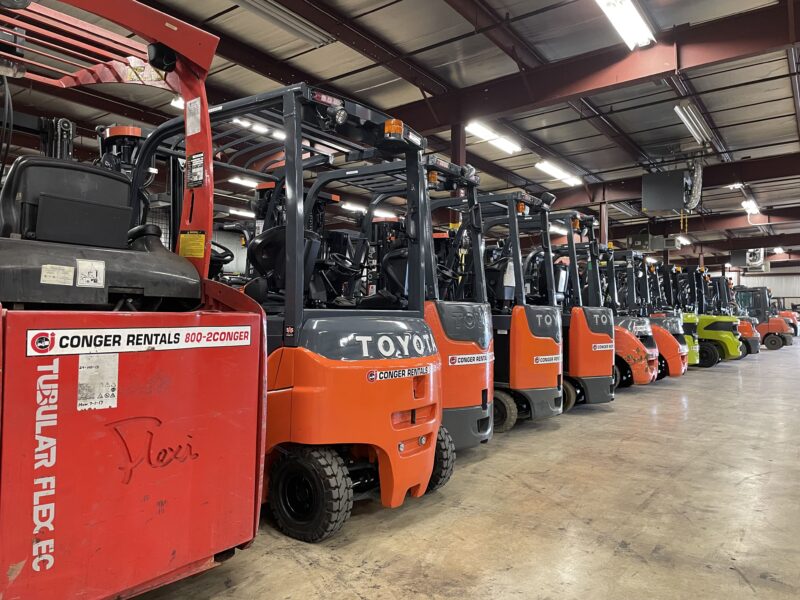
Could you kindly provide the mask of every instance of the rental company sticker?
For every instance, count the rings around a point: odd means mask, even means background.
[[[426,367],[408,368],[389,370],[372,370],[367,373],[367,380],[370,382],[374,382],[416,377],[430,374],[432,371],[431,367],[425,366]]]
[[[46,264],[41,267],[40,284],[52,285],[73,286],[75,267],[56,265],[48,265]]]
[[[174,350],[215,347],[250,346],[252,339],[250,326],[220,326],[212,327],[157,328],[34,330],[27,330],[27,356],[103,354]]]
[[[601,351],[613,351],[614,349],[614,345],[613,343],[611,344],[593,344],[592,349],[592,350],[596,352]]]
[[[88,354],[79,356],[78,375],[78,384],[77,411],[112,409],[117,407],[118,383],[118,370],[119,354]]]
[[[556,364],[561,362],[562,358],[560,354],[559,355],[541,356],[534,356],[534,364]]]
[[[449,356],[448,364],[451,366],[459,366],[479,364],[485,364],[494,360],[494,353],[480,353],[482,354],[454,355]]]
[[[105,262],[96,260],[85,260],[77,259],[77,278],[76,287],[105,288]]]

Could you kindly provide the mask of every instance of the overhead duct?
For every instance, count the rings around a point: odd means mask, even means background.
[[[323,30],[292,12],[273,0],[237,0],[237,4],[242,8],[251,12],[274,24],[283,30],[307,42],[317,49],[337,41]]]

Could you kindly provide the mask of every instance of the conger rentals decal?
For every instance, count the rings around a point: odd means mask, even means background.
[[[473,354],[453,355],[449,356],[448,363],[451,366],[460,366],[480,364],[485,364],[494,361],[494,353],[481,353],[479,354]]]
[[[430,374],[432,370],[430,366],[426,366],[422,367],[408,368],[382,370],[372,370],[367,373],[367,380],[370,382],[377,382],[384,381],[407,378],[411,378]]]
[[[252,339],[250,326],[222,326],[216,327],[98,329],[27,330],[27,357],[47,355],[49,356],[159,351],[215,347],[250,346]]]
[[[609,343],[605,344],[593,344],[592,349],[592,350],[596,352],[603,351],[613,351],[614,349],[614,344],[612,343]]]
[[[534,364],[538,365],[543,364],[557,364],[561,362],[562,358],[560,354],[556,355],[542,356],[534,356]]]

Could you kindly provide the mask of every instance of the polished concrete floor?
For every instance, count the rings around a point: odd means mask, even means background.
[[[145,599],[342,599],[475,598],[660,600],[689,599],[800,598],[800,345],[703,370],[692,370],[685,377],[620,392],[612,406],[584,407],[541,424],[525,423],[481,448],[461,453],[453,481],[441,491],[396,510],[385,510],[372,503],[359,504],[341,534],[321,545],[306,545],[281,536],[265,521],[256,545],[214,570],[146,595]]]

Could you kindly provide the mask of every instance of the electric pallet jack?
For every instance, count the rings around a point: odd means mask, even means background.
[[[493,409],[495,432],[508,432],[520,418],[538,420],[558,415],[562,413],[562,336],[560,311],[554,305],[534,306],[527,302],[523,278],[518,213],[546,215],[554,198],[550,193],[538,198],[519,193],[480,196],[478,200],[483,218],[482,231],[502,242],[484,257],[488,298],[491,306],[495,354],[495,387]]]
[[[269,367],[268,372],[267,493],[264,499],[279,529],[291,537],[314,543],[335,535],[349,518],[354,501],[378,496],[385,507],[399,507],[409,494],[415,498],[440,487],[449,479],[455,459],[451,437],[442,425],[441,364],[433,333],[426,323],[424,267],[428,250],[424,243],[412,243],[407,251],[408,277],[402,294],[367,284],[363,266],[353,258],[352,247],[358,231],[336,229],[343,221],[338,192],[342,185],[371,194],[402,187],[402,194],[383,198],[382,210],[399,211],[415,239],[426,225],[427,198],[421,154],[426,141],[406,125],[374,109],[301,83],[217,106],[212,115],[216,135],[226,138],[226,167],[255,187],[259,200],[252,205],[264,229],[248,244],[248,260],[257,277],[243,287],[244,294],[256,300],[267,313]],[[375,266],[384,281],[396,277],[397,263],[388,260]]]
[[[73,49],[104,40],[103,60],[88,59],[86,66],[54,80],[34,68],[17,73],[56,87],[75,88],[83,82],[126,82],[168,89],[186,99],[187,113],[158,128],[144,146],[141,159],[128,175],[65,158],[23,156],[14,161],[0,193],[0,290],[3,381],[0,402],[0,594],[4,600],[97,599],[126,598],[210,568],[252,542],[258,530],[265,437],[265,320],[261,308],[252,300],[207,278],[213,213],[212,144],[204,84],[217,44],[217,38],[135,1],[65,0],[70,15],[35,3],[6,12],[26,31],[25,45],[36,45],[59,70],[75,68]],[[162,230],[146,221],[148,158],[164,131],[174,129],[192,131],[179,154],[191,165],[184,202],[178,199],[174,253],[161,242]],[[128,29],[129,38],[74,16],[76,7]],[[51,41],[70,39],[63,54]],[[124,74],[135,72],[146,76],[126,79]],[[37,32],[48,31],[40,46]]]
[[[761,336],[761,341],[768,350],[775,350],[793,344],[793,331],[785,319],[777,315],[777,311],[772,308],[769,296],[769,290],[765,287],[756,287],[738,286],[733,289],[738,306],[750,317],[756,319],[757,323],[756,328]]]

